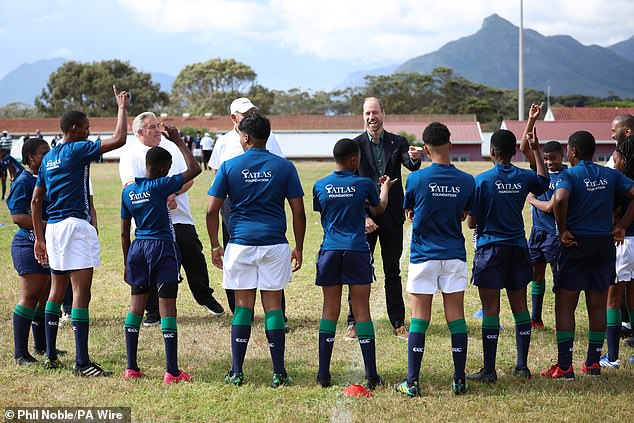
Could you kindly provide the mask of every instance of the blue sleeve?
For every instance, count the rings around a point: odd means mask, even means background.
[[[533,172],[529,172],[529,183],[528,187],[530,192],[538,196],[544,193],[549,189],[550,179]]]
[[[157,186],[162,195],[164,195],[166,199],[170,195],[178,191],[182,188],[183,184],[183,178],[182,174],[178,174],[171,177],[165,177],[157,179]]]
[[[371,207],[375,207],[379,204],[380,200],[380,198],[373,181],[369,178],[365,178],[366,180],[364,181],[366,185],[367,195],[367,199]]]
[[[124,220],[130,220],[132,219],[132,215],[126,204],[126,197],[125,199],[127,189],[122,190],[121,205],[121,219]]]
[[[319,191],[317,187],[319,183],[319,181],[318,180],[313,187],[313,210],[317,212],[322,212],[322,209],[321,204],[319,200]]]
[[[94,161],[99,161],[101,154],[101,141],[83,141],[81,142],[72,143],[75,147],[74,151],[78,156],[81,160],[83,164]]]
[[[36,182],[36,186],[41,187],[46,187],[45,176],[45,167],[42,165],[45,163],[42,163],[38,172],[38,176]]]
[[[417,186],[413,180],[415,175],[411,174],[407,178],[406,182],[404,198],[403,207],[405,209],[413,209],[415,205],[415,196],[410,186],[410,181],[412,181],[412,186]]]
[[[555,191],[559,189],[565,189],[569,191],[572,191],[573,186],[573,182],[571,176],[565,171],[561,172],[558,179],[556,183]]]
[[[223,162],[217,172],[214,180],[208,191],[208,195],[223,199],[223,200],[227,197],[228,193],[228,177],[226,174],[226,169],[225,162]]]
[[[11,215],[24,214],[29,214],[31,197],[33,192],[29,193],[24,183],[17,182],[19,183],[14,183],[11,187],[9,195],[6,202],[7,207],[9,210]]]
[[[299,198],[304,196],[304,194],[298,174],[293,164],[288,160],[289,170],[289,174],[287,179],[286,194],[286,198],[289,199]]]

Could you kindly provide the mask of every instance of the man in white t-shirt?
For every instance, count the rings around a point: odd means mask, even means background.
[[[205,170],[212,169],[208,167],[208,163],[211,157],[215,142],[208,132],[204,134],[201,140],[201,144],[203,160],[204,168]]]
[[[190,289],[196,301],[203,306],[214,316],[224,315],[224,309],[213,296],[213,290],[209,285],[209,279],[205,257],[202,251],[202,245],[198,237],[190,210],[187,191],[193,184],[193,180],[183,185],[180,191],[167,198],[177,243],[182,253],[182,263]],[[132,125],[133,131],[137,139],[128,142],[122,152],[119,167],[121,181],[124,186],[134,181],[134,178],[144,176],[146,167],[145,162],[146,153],[151,147],[158,146],[166,149],[172,156],[172,165],[167,176],[175,175],[188,170],[184,158],[174,143],[161,138],[161,124],[152,112],[143,112],[135,118]],[[150,326],[159,323],[158,316],[158,298],[155,291],[151,290],[146,307],[147,316],[144,326]]]
[[[208,164],[214,174],[217,172],[223,162],[245,153],[240,143],[240,136],[236,129],[241,120],[247,116],[257,112],[257,107],[247,98],[242,97],[235,100],[231,103],[230,110],[230,117],[234,125],[233,129],[218,138],[215,143],[211,157]],[[222,220],[223,242],[225,247],[229,240],[228,226],[231,204],[228,198],[224,202],[221,210]],[[280,157],[284,157],[283,153],[275,135],[271,132],[266,144],[266,148],[272,153]],[[230,308],[233,312],[235,308],[235,299],[233,290],[226,289],[227,297]],[[285,310],[285,298],[283,293],[282,302],[285,324],[287,321]],[[286,324],[286,329],[288,332],[288,327]]]

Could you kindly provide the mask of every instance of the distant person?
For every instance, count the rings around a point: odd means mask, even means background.
[[[10,155],[13,144],[13,141],[7,130],[3,130],[2,134],[0,137],[0,156],[1,154],[3,159],[7,154]],[[5,198],[6,190],[7,168],[6,164],[0,161],[0,178],[2,190],[2,200],[6,199]]]
[[[202,159],[201,138],[202,140],[201,134],[200,132],[196,132],[194,137],[192,138],[193,146],[193,154],[197,159],[200,162]]]
[[[550,182],[549,189],[543,194],[538,197],[532,194],[527,195],[527,201],[531,206],[533,224],[528,242],[529,254],[533,268],[533,278],[531,284],[532,307],[531,324],[531,329],[542,329],[544,325],[542,317],[543,300],[545,295],[546,273],[546,266],[550,264],[553,280],[556,276],[557,260],[561,246],[554,216],[552,211],[553,203],[553,197],[556,182],[561,172],[568,168],[563,163],[564,154],[562,145],[557,141],[550,141],[543,146],[543,160],[549,176]],[[529,134],[535,132],[535,123],[543,107],[543,103],[540,105],[532,104],[529,113],[529,118],[521,141],[520,148],[533,170],[536,164],[535,157],[529,143]]]
[[[220,137],[216,140],[209,163],[208,164],[215,176],[222,163],[237,156],[244,154],[244,150],[241,145],[240,138],[237,128],[242,119],[249,115],[257,112],[257,107],[247,98],[238,98],[233,101],[230,106],[230,118],[233,123],[233,129]],[[221,210],[222,220],[222,230],[223,246],[226,246],[230,239],[230,235],[228,230],[231,205],[230,199],[225,199]],[[266,144],[266,149],[276,155],[284,158],[284,156],[275,135],[271,131]],[[235,305],[234,292],[230,289],[226,289],[226,293],[230,309],[234,312]],[[282,293],[282,308],[284,315],[285,322],[287,322],[285,311],[285,297]]]
[[[366,217],[366,237],[373,255],[377,242],[380,242],[385,278],[385,292],[388,316],[395,335],[400,338],[407,339],[408,331],[405,321],[405,309],[402,292],[400,269],[400,263],[403,247],[403,226],[405,219],[403,204],[404,194],[401,180],[401,165],[412,171],[419,169],[421,164],[420,152],[409,145],[405,138],[385,131],[383,125],[385,117],[385,111],[382,103],[378,98],[370,97],[363,101],[363,116],[365,131],[353,140],[360,145],[361,157],[358,170],[359,176],[371,178],[378,188],[380,178],[387,175],[392,180],[399,180],[390,191],[387,209],[381,216],[375,216],[370,209]],[[348,331],[344,339],[352,340],[357,338],[354,315],[350,307],[348,317]]]
[[[561,174],[557,182],[553,207],[562,247],[558,260],[558,272],[554,288],[555,296],[556,338],[558,354],[557,362],[548,369],[541,372],[542,377],[557,379],[573,380],[575,376],[573,366],[573,347],[575,335],[575,312],[581,291],[584,291],[588,320],[588,347],[586,357],[580,367],[581,373],[598,377],[601,373],[600,359],[606,331],[608,289],[616,280],[616,244],[622,244],[628,228],[634,219],[634,182],[616,170],[595,164],[592,160],[596,147],[594,136],[586,131],[578,131],[569,136],[567,154],[571,167]],[[614,203],[624,197],[630,200],[626,214],[613,226]]]
[[[365,223],[366,203],[373,208],[376,214],[381,214],[386,208],[389,190],[395,182],[383,177],[379,196],[375,184],[368,178],[360,177],[354,174],[359,165],[360,153],[358,144],[351,140],[344,138],[336,142],[333,152],[335,160],[335,171],[330,175],[315,182],[313,189],[313,209],[321,213],[321,222],[324,232],[323,240],[317,258],[316,286],[322,286],[323,296],[322,316],[319,326],[319,368],[316,382],[325,388],[331,385],[330,363],[333,349],[337,322],[340,315],[342,287],[348,285],[352,305],[358,318],[359,344],[363,355],[367,388],[371,389],[384,384],[376,369],[375,333],[369,303],[373,272],[369,247],[365,237]]]
[[[163,378],[164,383],[191,382],[191,376],[178,368],[178,344],[176,300],[180,278],[181,251],[178,246],[169,210],[165,205],[169,196],[181,190],[183,185],[197,176],[202,170],[182,140],[176,128],[172,126],[161,127],[163,135],[177,146],[186,163],[185,170],[171,177],[167,176],[172,167],[171,154],[166,150],[157,146],[150,148],[146,155],[146,177],[138,177],[123,189],[121,209],[122,244],[126,282],[131,286],[131,301],[125,321],[125,329],[127,363],[123,378],[127,380],[139,378],[143,375],[137,363],[137,354],[139,335],[143,314],[151,286],[158,290],[159,304],[161,311],[161,327],[165,345],[166,371]],[[135,238],[131,245],[129,237],[132,217],[136,222]]]
[[[296,169],[292,163],[267,151],[265,147],[270,134],[270,121],[261,115],[253,114],[242,119],[237,128],[245,154],[224,162],[220,167],[209,191],[209,200],[206,220],[212,251],[212,263],[223,271],[223,287],[234,290],[236,304],[231,330],[232,366],[224,381],[233,385],[241,385],[245,381],[242,369],[250,336],[257,291],[260,290],[262,306],[265,313],[265,330],[273,365],[272,387],[291,384],[292,378],[287,374],[284,362],[285,350],[285,328],[282,309],[282,290],[292,278],[292,272],[301,269],[306,222],[303,199],[304,194]],[[231,200],[230,239],[225,251],[218,240],[219,223],[219,212],[225,199]],[[292,251],[286,238],[287,223],[284,205],[287,200],[290,207],[295,245]]]
[[[204,168],[205,170],[212,169],[207,165],[211,157],[214,146],[215,140],[211,137],[210,133],[206,132],[201,140],[201,144],[203,160]]]
[[[517,377],[530,378],[531,374],[527,364],[531,335],[530,315],[527,308],[526,288],[532,277],[532,271],[525,234],[522,212],[528,192],[539,196],[548,190],[549,184],[537,137],[531,134],[529,141],[535,159],[536,171],[521,169],[510,163],[516,152],[516,137],[510,130],[497,130],[491,137],[490,157],[494,167],[476,177],[475,203],[468,217],[468,227],[477,230],[477,249],[473,259],[472,282],[477,286],[483,310],[482,327],[483,365],[480,371],[466,375],[467,380],[489,383],[497,382],[496,362],[498,338],[500,329],[500,293],[505,288],[514,318],[517,358],[512,374]]]
[[[10,150],[4,149],[0,149],[0,176],[2,184],[2,200],[5,200],[6,184],[7,173],[8,174],[10,182],[13,183],[24,169],[24,167],[14,158],[10,154]]]
[[[178,191],[169,195],[167,204],[169,208],[177,243],[182,253],[182,266],[185,271],[188,284],[196,302],[202,306],[213,316],[221,316],[224,312],[224,308],[213,296],[213,290],[210,286],[208,269],[202,245],[199,239],[191,212],[188,191],[193,185],[193,181],[188,181]],[[171,168],[168,176],[180,174],[186,170],[186,163],[183,155],[173,142],[161,139],[162,124],[152,112],[144,112],[135,117],[132,126],[136,139],[130,141],[122,152],[119,164],[119,170],[121,182],[124,187],[133,182],[139,177],[144,177],[146,170],[146,155],[151,147],[160,146],[167,150],[172,156]],[[149,291],[149,296],[146,306],[147,313],[144,326],[154,326],[159,324],[160,318],[157,289],[153,288]]]

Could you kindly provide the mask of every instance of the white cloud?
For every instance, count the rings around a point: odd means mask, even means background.
[[[519,1],[497,0],[391,0],[322,0],[317,2],[305,0],[207,0],[119,0],[121,6],[135,16],[139,23],[158,32],[190,33],[200,41],[220,43],[269,42],[289,48],[296,53],[327,59],[334,59],[364,63],[396,62],[435,50],[448,42],[474,33],[480,28],[483,18],[495,12],[515,24],[519,24]],[[634,33],[634,21],[620,17],[634,15],[634,3],[630,0],[562,0],[554,2],[524,2],[524,27],[534,29],[546,35],[569,34],[585,44],[607,45],[629,37]]]
[[[63,48],[57,48],[51,51],[49,55],[50,58],[59,58],[72,59],[74,55],[71,49],[66,47],[61,47]]]

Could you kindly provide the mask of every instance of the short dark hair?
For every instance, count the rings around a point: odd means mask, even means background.
[[[617,116],[614,119],[620,126],[628,128],[633,131],[634,131],[634,116],[630,114],[621,114]]]
[[[40,138],[33,138],[27,138],[24,142],[22,148],[22,164],[28,165],[29,159],[31,156],[35,155],[40,146],[49,144],[46,141]]]
[[[504,158],[511,158],[516,152],[516,147],[517,139],[513,132],[503,129],[499,129],[492,134],[491,139],[491,144],[496,154]]]
[[[266,142],[268,140],[271,130],[270,121],[264,116],[258,113],[253,114],[248,116],[241,120],[238,126],[239,131],[244,133],[257,140]]]
[[[82,120],[87,118],[86,114],[80,111],[73,110],[66,113],[61,117],[60,122],[60,127],[63,132],[67,132],[71,129],[73,125],[78,125]]]
[[[617,146],[616,151],[622,155],[624,162],[624,166],[623,173],[630,179],[634,177],[634,135],[629,135],[623,143]]]
[[[559,153],[563,154],[563,148],[560,142],[556,141],[549,141],[544,145],[543,149],[543,153]]]
[[[444,145],[449,143],[451,134],[446,125],[439,122],[432,122],[425,128],[422,134],[422,139],[425,144],[431,146],[439,146]]]
[[[161,147],[157,146],[149,149],[146,154],[146,166],[161,166],[165,165],[172,159],[172,155],[168,151]]]
[[[360,149],[358,144],[352,140],[348,138],[344,138],[337,141],[333,149],[333,155],[336,163],[342,164],[346,162],[351,156],[360,155]]]
[[[583,131],[578,131],[571,134],[568,140],[568,144],[569,148],[575,148],[578,157],[577,158],[581,160],[591,160],[595,152],[596,146],[596,142],[594,136],[590,132],[581,130]]]

